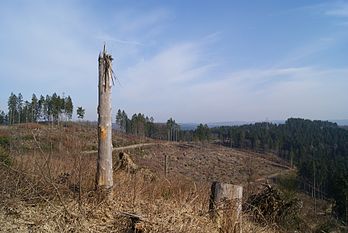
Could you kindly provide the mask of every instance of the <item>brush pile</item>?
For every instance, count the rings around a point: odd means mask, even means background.
[[[117,163],[114,167],[115,167],[114,169],[115,171],[119,170],[123,170],[131,173],[135,173],[138,169],[138,167],[133,161],[130,155],[126,153],[120,151],[119,156]]]
[[[273,224],[282,225],[285,223],[294,223],[294,221],[298,221],[298,216],[299,212],[302,207],[302,203],[299,199],[295,197],[291,197],[290,195],[286,195],[279,190],[269,185],[267,185],[262,191],[249,197],[247,201],[244,205],[244,210],[252,216],[253,220],[263,225],[275,225]]]

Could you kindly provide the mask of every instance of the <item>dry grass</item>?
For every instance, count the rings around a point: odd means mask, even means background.
[[[32,230],[39,232],[61,232],[73,230],[79,232],[128,232],[130,221],[122,212],[133,213],[142,216],[142,226],[143,232],[214,232],[214,227],[208,217],[206,203],[206,194],[196,186],[188,182],[178,182],[177,179],[169,180],[153,176],[145,170],[132,174],[121,172],[115,174],[114,198],[110,202],[105,202],[94,192],[88,177],[84,177],[81,185],[73,185],[74,178],[58,176],[54,179],[44,178],[40,175],[35,177],[28,177],[22,173],[12,170],[2,169],[4,179],[2,183],[2,205],[0,219],[3,224],[2,232],[25,232]],[[83,191],[79,198],[80,186]]]
[[[139,215],[142,221],[135,226],[140,232],[219,232],[208,216],[208,204],[210,179],[197,179],[213,167],[202,165],[202,170],[197,176],[193,176],[183,164],[193,161],[191,165],[197,167],[194,163],[194,156],[198,150],[201,154],[220,153],[220,161],[212,157],[212,164],[223,164],[229,161],[236,160],[232,154],[224,154],[222,149],[215,153],[215,148],[208,148],[205,152],[203,148],[189,149],[183,149],[174,145],[165,148],[161,146],[154,149],[131,151],[138,156],[135,161],[140,163],[140,168],[135,174],[120,170],[114,172],[114,195],[112,200],[107,201],[102,199],[98,193],[94,191],[94,186],[96,167],[96,159],[94,155],[82,155],[82,151],[90,149],[95,145],[96,130],[90,126],[73,125],[54,127],[33,124],[1,129],[0,134],[11,137],[11,144],[8,150],[13,162],[11,166],[0,162],[0,232],[134,232],[134,226],[128,213]],[[157,158],[153,155],[162,151],[170,154],[184,161],[171,170],[168,177],[162,175],[162,167],[155,168],[160,165],[162,157]],[[243,226],[244,232],[274,232],[268,228],[258,226],[248,221],[244,221]],[[128,145],[134,143],[144,142],[144,139],[126,138],[122,135],[115,135],[116,140],[122,137],[120,145]],[[226,180],[231,180],[226,170]]]

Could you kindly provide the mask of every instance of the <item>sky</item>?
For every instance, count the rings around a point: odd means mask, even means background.
[[[163,122],[172,117],[178,122],[208,123],[212,122],[282,120],[292,117],[327,120],[348,118],[348,1],[295,1],[291,0],[219,1],[110,1],[84,1],[80,0],[62,1],[28,1],[0,1],[0,110],[7,110],[7,101],[10,93],[22,93],[25,99],[31,99],[32,92],[37,95],[58,94],[72,97],[75,109],[79,106],[86,108],[86,120],[97,120],[98,84],[98,55],[105,41],[108,52],[114,57],[113,68],[117,78],[112,95],[113,119],[118,109],[123,109],[130,115],[140,112],[154,117],[156,121]]]

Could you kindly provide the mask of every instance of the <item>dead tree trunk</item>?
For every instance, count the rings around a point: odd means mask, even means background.
[[[96,185],[96,189],[100,191],[105,192],[109,197],[112,196],[113,179],[112,158],[112,130],[111,107],[111,88],[113,83],[112,60],[111,55],[107,54],[104,44],[103,52],[99,56],[99,86],[98,125],[98,155],[97,164]]]
[[[241,233],[242,231],[241,227],[242,219],[242,197],[243,187],[241,186],[216,182],[213,182],[211,189],[211,194],[210,198],[209,209],[211,216],[213,220],[217,225],[220,231],[226,233]]]

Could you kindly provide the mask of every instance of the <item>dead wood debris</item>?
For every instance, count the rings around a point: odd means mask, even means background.
[[[123,170],[131,173],[135,173],[138,169],[138,165],[135,164],[132,159],[130,155],[124,152],[120,152],[119,154],[119,158],[117,162],[116,163],[114,171]]]
[[[302,207],[302,202],[298,198],[294,197],[287,196],[279,190],[269,185],[265,185],[265,189],[258,193],[250,196],[242,208],[252,216],[253,220],[264,225],[281,224],[285,222],[290,222],[297,219],[299,212]]]

